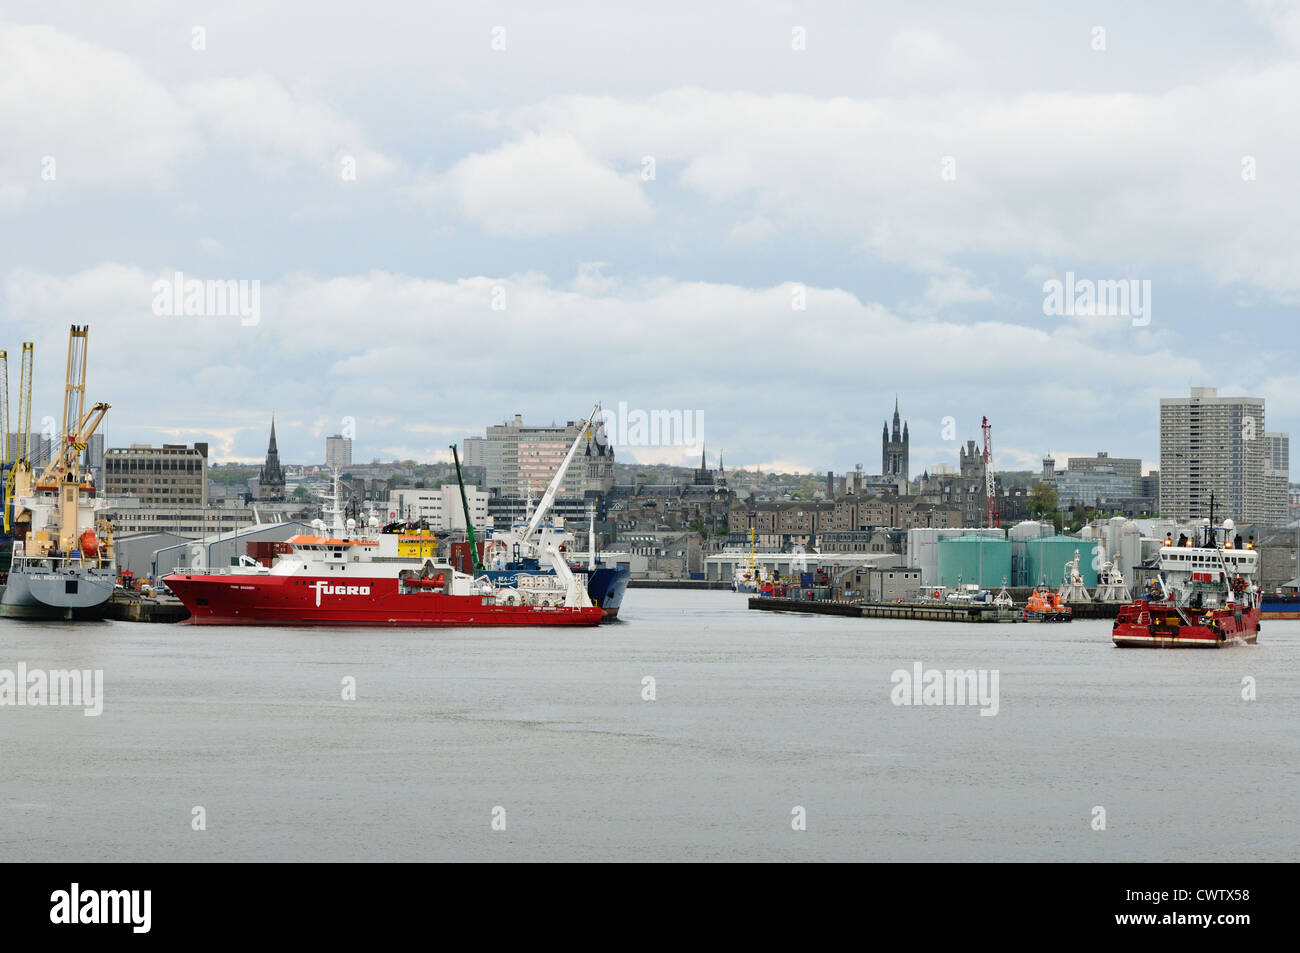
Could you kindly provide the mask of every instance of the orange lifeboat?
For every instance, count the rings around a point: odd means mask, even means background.
[[[80,536],[81,551],[85,556],[97,555],[99,551],[99,545],[95,531],[88,529]]]
[[[1070,621],[1072,617],[1072,609],[1063,603],[1058,593],[1040,587],[1035,589],[1026,603],[1022,616],[1028,621],[1046,621],[1051,622]]]

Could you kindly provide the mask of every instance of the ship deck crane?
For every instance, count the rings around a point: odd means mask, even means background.
[[[34,349],[33,342],[23,342],[20,366],[20,377],[17,398],[16,440],[10,457],[8,420],[7,353],[4,364],[5,428],[5,457],[8,465],[4,480],[4,505],[3,526],[5,535],[10,534],[17,515],[13,510],[13,502],[21,477],[21,490],[25,493],[30,487],[29,440]]]
[[[11,432],[9,428],[10,418],[7,351],[0,349],[0,423],[3,427],[3,446],[0,450],[0,465],[6,473],[12,462],[11,457]]]
[[[600,406],[598,402],[583,425],[560,466],[551,481],[542,499],[533,512],[523,536],[525,540],[532,538],[552,506],[561,485],[576,453],[584,438],[589,440],[593,437],[592,423],[599,412]]]
[[[85,483],[80,470],[80,459],[91,437],[99,427],[111,405],[98,402],[83,414],[84,406],[88,327],[72,325],[70,332],[65,391],[63,438],[35,485],[41,489],[58,488],[58,552],[72,552],[81,537],[78,528],[80,497],[83,492],[92,491],[94,487]],[[111,549],[111,524],[109,524],[109,545]]]
[[[450,448],[452,452],[456,471],[458,484],[464,512],[473,570],[475,575],[482,573],[484,568],[479,556],[473,524],[472,514],[468,504],[457,447],[454,443]]]
[[[986,496],[987,524],[990,528],[1000,528],[1000,515],[998,510],[992,465],[991,428],[988,418],[984,416],[982,420],[984,447],[985,492]]]
[[[80,458],[90,438],[98,428],[111,405],[97,402],[87,413],[84,409],[88,327],[73,325],[70,330],[65,389],[62,441],[37,482],[46,484],[55,479],[68,482],[80,482]]]

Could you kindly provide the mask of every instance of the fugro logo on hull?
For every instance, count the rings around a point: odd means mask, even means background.
[[[322,603],[322,595],[351,596],[355,595],[368,596],[371,592],[371,587],[367,585],[363,586],[353,585],[335,585],[319,581],[312,584],[311,588],[315,589],[315,603],[318,608]]]

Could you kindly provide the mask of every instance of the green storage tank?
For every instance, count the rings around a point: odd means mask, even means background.
[[[1098,547],[1096,540],[1059,535],[1024,541],[1025,552],[1023,578],[1016,581],[1017,586],[1033,586],[1044,585],[1054,589],[1060,587],[1064,580],[1065,564],[1073,559],[1075,550],[1079,550],[1079,570],[1087,587],[1096,587],[1098,580],[1097,569],[1094,565]]]
[[[1011,545],[1008,540],[977,536],[964,536],[939,540],[937,547],[938,583],[943,586],[976,584],[982,587],[995,590],[1004,584],[1011,585]]]

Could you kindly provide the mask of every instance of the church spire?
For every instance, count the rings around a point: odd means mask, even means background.
[[[274,415],[265,463],[259,475],[259,499],[270,501],[283,501],[285,497],[285,479],[279,458],[276,436]]]

